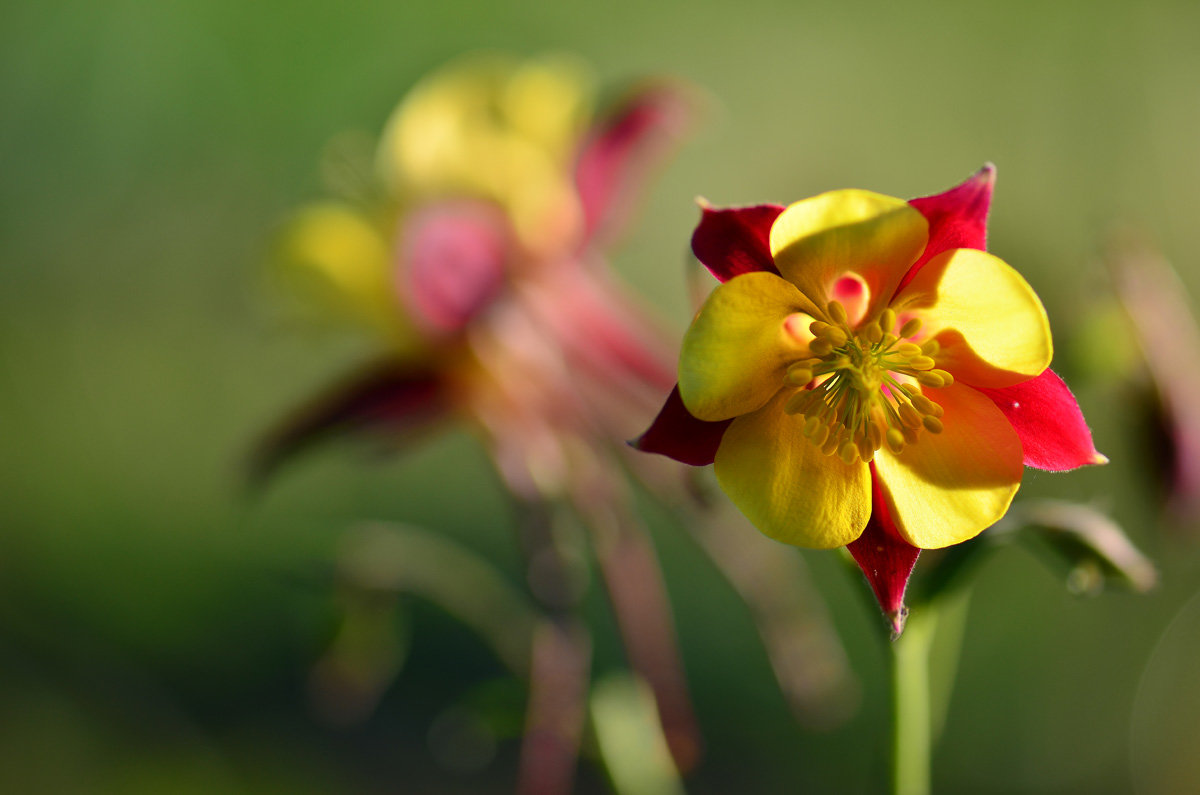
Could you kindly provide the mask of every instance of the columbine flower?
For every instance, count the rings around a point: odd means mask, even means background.
[[[696,256],[721,282],[698,312],[683,341],[677,386],[656,420],[635,446],[695,465],[713,464],[720,487],[761,531],[777,540],[807,548],[849,547],[898,631],[903,617],[903,589],[920,550],[945,547],[971,539],[1004,515],[1019,486],[1024,464],[1055,471],[1101,462],[1074,398],[1050,366],[1052,347],[1047,317],[1034,291],[1014,269],[982,249],[995,170],[989,165],[956,189],[910,202],[861,190],[832,191],[791,205],[716,209],[706,206],[692,242]]]
[[[314,442],[351,432],[405,439],[450,418],[463,419],[480,432],[508,490],[525,511],[522,538],[531,589],[548,617],[533,638],[529,723],[522,763],[522,779],[544,791],[567,791],[583,723],[582,701],[590,660],[587,632],[575,614],[581,581],[579,567],[571,568],[550,525],[559,503],[567,503],[589,530],[633,665],[654,688],[665,735],[682,768],[694,763],[699,745],[657,561],[631,506],[618,455],[633,418],[650,412],[673,379],[671,356],[658,328],[609,277],[601,251],[628,218],[633,196],[653,159],[678,139],[691,116],[691,104],[676,85],[652,84],[630,97],[614,114],[587,128],[590,91],[578,64],[562,57],[525,61],[476,55],[428,77],[407,96],[387,123],[375,158],[376,174],[359,201],[322,203],[299,214],[283,235],[281,269],[322,302],[375,334],[381,350],[377,360],[282,425],[261,449],[254,468],[261,478]]]
[[[266,474],[308,444],[343,431],[365,429],[405,434],[430,428],[436,419],[458,414],[482,430],[508,486],[524,499],[567,493],[588,476],[599,449],[633,415],[650,410],[673,377],[662,333],[607,274],[599,251],[624,222],[649,161],[678,138],[690,114],[688,103],[674,85],[654,84],[635,94],[614,113],[588,128],[590,88],[580,64],[563,56],[520,61],[498,56],[473,56],[429,76],[404,99],[386,125],[375,159],[376,173],[365,202],[329,201],[301,210],[284,231],[279,261],[281,273],[325,308],[352,319],[384,344],[384,354],[278,430],[257,459],[259,473]]]

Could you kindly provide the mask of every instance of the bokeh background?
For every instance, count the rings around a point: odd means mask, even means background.
[[[698,194],[720,204],[792,200],[837,187],[864,187],[903,197],[945,190],[990,160],[999,166],[990,248],[1022,271],[1047,304],[1058,345],[1056,367],[1073,385],[1111,466],[1063,475],[1029,473],[1021,496],[1074,498],[1109,511],[1158,564],[1162,583],[1148,595],[1071,596],[1062,573],[1020,546],[1001,551],[978,574],[945,732],[934,754],[935,789],[946,792],[1199,792],[1200,537],[1195,523],[1165,520],[1136,373],[1127,369],[1127,330],[1090,320],[1111,294],[1102,254],[1112,227],[1133,228],[1173,261],[1191,295],[1200,295],[1200,48],[1200,6],[1190,2],[675,2],[238,2],[223,0],[6,3],[0,13],[0,739],[0,788],[10,792],[505,792],[511,787],[517,743],[508,737],[471,764],[447,763],[430,734],[442,713],[467,699],[519,715],[523,696],[482,642],[436,607],[414,600],[403,614],[408,659],[372,718],[338,729],[313,714],[305,683],[335,631],[340,607],[330,578],[343,532],[363,519],[399,519],[438,529],[521,578],[507,505],[482,450],[466,432],[451,432],[400,457],[377,461],[338,447],[307,457],[253,500],[242,490],[238,472],[252,439],[283,410],[369,351],[365,341],[281,324],[262,270],[271,235],[293,206],[322,194],[318,163],[327,141],[347,129],[374,135],[402,93],[426,71],[469,49],[578,53],[610,88],[647,73],[679,75],[707,92],[705,117],[654,186],[614,265],[680,334],[690,314],[682,267]],[[833,553],[806,554],[863,689],[856,713],[826,732],[800,727],[782,700],[744,606],[676,521],[647,505],[671,595],[707,752],[689,792],[876,792],[884,779],[887,712],[882,627]],[[585,605],[596,635],[598,672],[623,665],[605,600],[593,593]],[[585,760],[579,790],[604,792],[603,776]]]

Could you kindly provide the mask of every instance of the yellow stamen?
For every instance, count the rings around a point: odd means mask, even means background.
[[[829,301],[826,320],[812,320],[806,327],[813,336],[808,342],[809,357],[791,363],[783,378],[787,387],[804,387],[789,398],[783,409],[803,423],[803,435],[826,455],[836,455],[848,465],[872,461],[877,451],[886,447],[893,455],[918,442],[922,433],[941,433],[943,408],[921,391],[954,383],[951,374],[937,367],[938,343],[931,339],[918,344],[910,338],[921,330],[921,320],[911,317],[896,332],[897,316],[894,309],[885,308],[874,321],[851,327],[844,305],[836,301]]]
[[[837,325],[846,325],[848,322],[848,316],[844,307],[840,302],[834,300],[829,302],[827,309],[829,316]]]
[[[900,336],[903,338],[908,338],[913,336],[920,330],[922,323],[919,318],[914,317],[908,320],[902,327],[900,331]]]

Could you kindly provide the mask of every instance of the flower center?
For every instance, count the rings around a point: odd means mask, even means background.
[[[813,321],[809,328],[815,337],[809,344],[811,357],[791,364],[784,379],[787,385],[805,387],[791,397],[785,406],[786,413],[805,416],[804,434],[827,455],[837,454],[846,464],[872,461],[875,451],[886,445],[897,454],[908,444],[916,443],[921,432],[941,433],[943,408],[923,394],[920,387],[939,388],[954,383],[950,373],[936,368],[939,345],[932,337],[919,345],[910,339],[920,331],[921,320],[910,319],[896,332],[897,314],[890,308],[884,310],[876,321],[852,330],[843,305],[833,300],[827,309],[832,323]]]

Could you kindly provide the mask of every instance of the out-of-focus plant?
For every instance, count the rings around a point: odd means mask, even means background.
[[[436,600],[492,641],[500,658],[528,677],[530,689],[519,777],[521,791],[562,792],[569,789],[588,704],[590,636],[577,611],[589,553],[596,558],[632,668],[649,688],[666,743],[680,771],[695,764],[700,746],[656,555],[634,509],[626,472],[635,469],[657,490],[685,483],[632,454],[622,441],[651,414],[675,377],[668,337],[620,288],[607,272],[603,252],[625,227],[647,171],[678,139],[694,114],[686,89],[671,82],[648,83],[590,126],[590,83],[578,62],[559,57],[520,61],[498,56],[469,58],[430,76],[412,90],[388,121],[369,168],[343,143],[326,168],[342,196],[298,211],[281,235],[276,271],[306,303],[362,328],[380,341],[380,356],[289,417],[265,441],[254,460],[253,475],[259,483],[299,453],[326,439],[356,433],[404,444],[448,421],[464,420],[480,432],[507,492],[514,498],[532,602],[520,610],[520,636],[531,644],[527,660],[516,652],[520,640],[499,641],[495,604],[468,606],[462,600],[508,593],[484,564],[451,543],[411,529],[357,534],[342,575],[347,585],[347,622],[315,679],[349,704],[342,718],[364,713],[400,664],[398,640],[372,647],[361,640],[393,618],[387,593],[414,592]],[[752,607],[784,690],[806,712],[846,693],[848,679],[841,648],[806,586],[800,560],[755,554],[724,560],[720,535],[698,522],[698,537]],[[594,722],[643,691],[635,686],[597,697]],[[417,577],[405,559],[459,559],[462,565],[426,567]],[[625,748],[597,725],[600,750]],[[361,566],[363,544],[381,554],[375,568]],[[465,569],[476,571],[465,596],[460,578]],[[563,518],[576,519],[587,534],[572,533]]]
[[[868,580],[892,629],[894,720],[893,791],[927,792],[931,725],[928,667],[929,645],[944,598],[966,559],[986,545],[970,542],[1006,515],[1027,465],[1056,472],[1104,462],[1071,392],[1050,367],[1052,348],[1047,317],[1037,296],[1017,271],[983,249],[995,170],[990,164],[961,185],[935,196],[905,201],[861,190],[834,191],[794,203],[719,209],[705,205],[691,244],[697,257],[719,281],[691,324],[682,344],[677,383],[655,421],[634,445],[694,465],[713,464],[720,487],[764,534],[808,549],[845,547]],[[1116,527],[1063,508],[1057,521],[1039,520],[1065,554],[1101,579],[1132,571],[1125,582],[1139,588],[1152,580],[1144,565],[1120,565],[1138,557]],[[934,564],[941,577],[927,576],[907,633],[905,591],[921,550],[946,550]]]
[[[1174,519],[1194,533],[1200,528],[1200,402],[1200,371],[1194,364],[1200,361],[1200,325],[1186,289],[1167,259],[1146,244],[1127,234],[1112,242],[1107,254],[1117,296],[1140,352],[1148,387],[1145,405],[1163,448],[1156,451],[1155,469],[1167,487],[1167,506]]]

